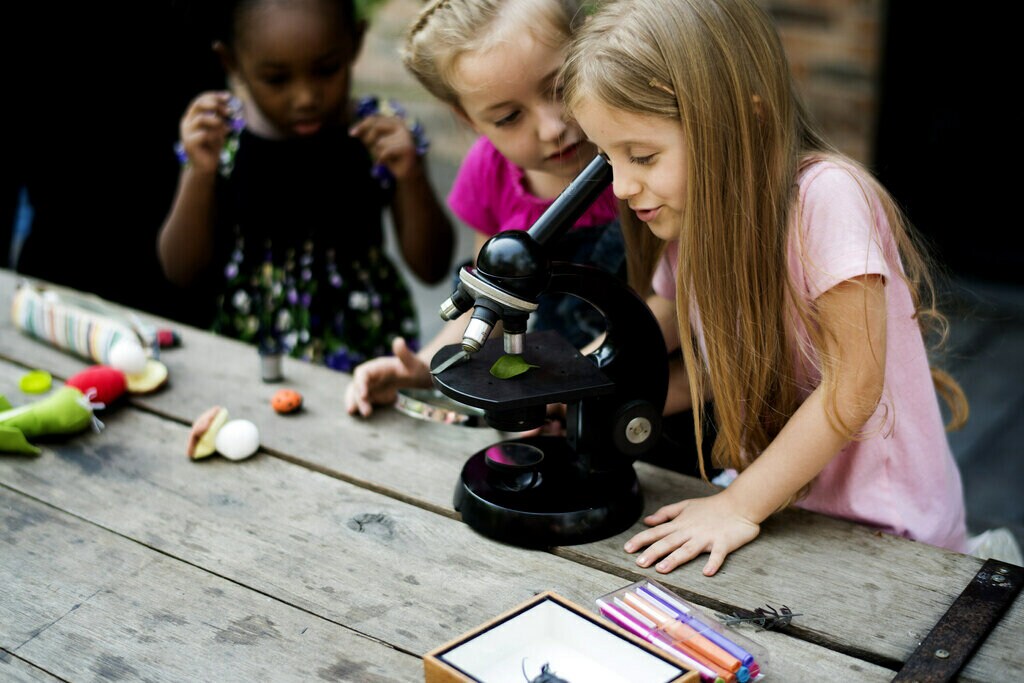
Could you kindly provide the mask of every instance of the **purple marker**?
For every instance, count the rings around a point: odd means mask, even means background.
[[[688,668],[697,671],[703,681],[715,681],[718,677],[717,673],[706,666],[683,653],[664,640],[657,631],[654,624],[631,608],[620,601],[616,600],[618,604],[613,605],[599,599],[597,602],[602,615],[629,632],[666,651],[673,657],[680,661]]]
[[[678,620],[689,625],[701,634],[738,659],[749,669],[754,662],[753,655],[722,634],[715,630],[692,615],[687,607],[662,591],[648,584],[637,589],[643,597],[657,602]]]

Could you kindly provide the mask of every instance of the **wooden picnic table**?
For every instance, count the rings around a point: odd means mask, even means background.
[[[737,627],[767,653],[766,674],[774,681],[889,681],[981,568],[982,560],[875,532],[865,527],[799,510],[786,511],[765,523],[759,539],[731,555],[716,577],[703,577],[699,560],[666,575],[638,567],[621,546],[642,524],[618,536],[585,545],[529,550],[488,540],[461,522],[452,505],[453,488],[465,459],[502,436],[493,430],[426,422],[384,408],[365,421],[346,415],[341,403],[349,375],[285,358],[283,384],[262,383],[256,350],[244,344],[138,313],[142,319],[176,328],[183,344],[161,352],[170,382],[152,395],[131,395],[99,414],[106,428],[40,443],[41,456],[0,455],[0,680],[241,680],[422,681],[424,654],[546,590],[593,610],[596,597],[649,577],[713,613],[783,604],[800,614],[784,631]],[[46,369],[57,384],[93,363],[20,332],[11,319],[8,305],[20,278],[0,270],[0,390],[15,406],[38,399],[20,392],[17,380],[30,369]],[[184,452],[191,422],[216,403],[259,426],[261,450],[252,458],[237,463],[218,456],[192,462]],[[996,682],[1024,669],[1024,604],[1015,601],[961,673],[962,680]],[[686,495],[706,495],[711,489],[698,480],[637,462],[647,512]],[[284,385],[305,396],[304,410],[286,417],[272,412],[269,397]]]

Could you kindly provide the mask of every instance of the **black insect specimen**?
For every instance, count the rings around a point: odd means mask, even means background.
[[[757,608],[752,611],[737,608],[731,615],[718,615],[726,625],[748,622],[755,623],[764,630],[768,630],[787,627],[795,616],[801,616],[800,612],[795,614],[788,606],[784,605],[778,610],[766,604],[764,608]]]
[[[569,681],[558,676],[552,672],[548,663],[543,664],[539,673],[536,677],[531,678],[526,674],[525,665],[525,657],[522,663],[523,676],[528,683],[569,683]]]

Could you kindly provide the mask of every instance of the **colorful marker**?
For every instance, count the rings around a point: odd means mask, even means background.
[[[654,623],[644,617],[623,603],[615,597],[616,604],[612,604],[600,599],[596,601],[602,614],[616,624],[667,652],[680,661],[688,668],[698,672],[702,680],[711,683],[720,678],[718,673],[672,646],[657,630]],[[736,679],[731,676],[732,680],[723,679],[723,683],[732,683]]]
[[[677,619],[689,625],[724,649],[739,660],[749,669],[754,663],[753,655],[725,636],[701,621],[692,614],[689,608],[665,592],[650,584],[638,588],[638,592],[645,597],[654,600]]]
[[[745,683],[749,678],[749,671],[742,662],[691,626],[673,618],[671,614],[663,610],[652,600],[635,593],[625,593],[623,599],[626,603],[650,619],[663,631],[672,637],[676,646],[681,648],[689,654],[710,664],[715,668],[733,674],[740,683]]]

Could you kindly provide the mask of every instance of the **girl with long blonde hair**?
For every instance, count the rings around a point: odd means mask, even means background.
[[[815,129],[799,99],[777,31],[766,13],[752,0],[612,0],[600,5],[575,38],[562,73],[567,107],[614,167],[613,192],[630,209],[622,220],[632,283],[649,297],[669,344],[681,348],[684,364],[672,376],[669,404],[693,409],[698,453],[704,433],[705,400],[714,401],[714,464],[739,472],[734,482],[712,496],[666,505],[643,520],[650,526],[627,541],[626,552],[640,551],[637,564],[666,572],[707,552],[704,574],[714,575],[728,554],[756,538],[766,517],[791,504],[868,524],[884,531],[964,552],[966,529],[961,479],[946,436],[938,396],[948,399],[954,428],[967,419],[966,397],[951,376],[930,368],[926,342],[943,333],[945,320],[936,308],[929,262],[892,198],[864,167],[833,149]]]

